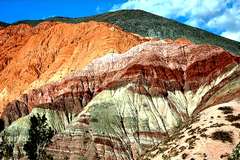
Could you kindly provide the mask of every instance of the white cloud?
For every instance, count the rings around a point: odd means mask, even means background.
[[[240,38],[236,36],[237,37],[231,36],[226,36],[226,33],[238,33],[240,30],[240,14],[240,0],[128,0],[128,1],[120,5],[113,6],[113,10],[126,9],[141,9],[155,14],[174,19],[178,19],[185,16],[183,23],[209,30],[213,31],[213,30],[217,33],[225,33],[221,34],[229,38],[234,38],[234,40],[240,40]]]
[[[219,27],[224,29],[225,27],[227,30],[234,31],[240,31],[240,2],[239,0],[239,4],[234,6],[231,8],[224,10],[224,12],[220,15],[215,17],[209,21],[207,25],[210,27],[215,28]]]
[[[240,41],[240,31],[238,32],[231,32],[225,31],[227,32],[223,32],[221,35],[221,36],[231,39]]]

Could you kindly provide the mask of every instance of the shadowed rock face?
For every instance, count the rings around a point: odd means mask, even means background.
[[[123,54],[118,54],[112,53],[93,60],[80,71],[73,72],[67,76],[61,81],[49,84],[30,91],[20,98],[29,109],[39,108],[48,109],[63,113],[68,117],[68,113],[73,113],[78,114],[70,120],[66,118],[68,122],[61,129],[62,133],[58,134],[53,138],[53,143],[46,149],[57,159],[63,159],[67,157],[72,159],[76,159],[86,157],[90,159],[136,159],[145,154],[153,157],[158,156],[158,150],[150,149],[159,145],[164,141],[171,142],[176,132],[175,128],[182,125],[191,124],[192,118],[196,123],[203,120],[198,118],[201,111],[223,103],[234,102],[234,106],[239,105],[240,81],[240,58],[235,56],[219,47],[206,45],[195,45],[186,40],[181,39],[176,41],[167,40],[146,42],[132,48]],[[28,119],[29,115],[16,121],[10,128],[18,126],[23,119]],[[232,148],[237,143],[238,139],[233,139],[233,143],[228,145]],[[217,155],[221,155],[223,152],[219,150]],[[238,114],[238,110],[234,110],[234,114]],[[216,158],[208,152],[208,156]],[[2,115],[8,119],[8,114]],[[236,133],[238,129],[230,131]],[[201,153],[205,153],[204,147]],[[19,113],[19,117],[23,116]],[[50,124],[54,124],[51,120]],[[214,128],[211,132],[215,132]],[[214,147],[215,143],[210,147]],[[169,154],[171,156],[178,156]]]
[[[3,118],[4,123],[5,121],[5,126],[9,126],[12,122],[16,121],[19,117],[21,117],[25,116],[29,114],[29,110],[27,105],[23,102],[16,100],[14,101],[13,101],[6,106],[6,109],[3,114],[4,115]]]

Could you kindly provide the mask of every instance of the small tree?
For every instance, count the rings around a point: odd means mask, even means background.
[[[50,143],[52,138],[54,134],[54,131],[48,125],[46,122],[47,119],[46,119],[45,115],[41,116],[38,114],[37,116],[33,116],[30,118],[31,124],[29,132],[29,138],[25,145],[24,146],[24,150],[30,160],[35,160],[46,159],[46,153],[44,150],[46,145]]]
[[[0,119],[0,134],[4,129],[4,123],[3,119]]]
[[[228,159],[229,160],[236,160],[240,159],[240,142],[233,151],[233,152]]]
[[[8,136],[7,132],[3,132],[2,137],[0,139],[0,159],[7,158],[5,159],[9,159],[13,157],[13,151],[14,145],[11,143],[10,142],[8,139],[9,135]]]

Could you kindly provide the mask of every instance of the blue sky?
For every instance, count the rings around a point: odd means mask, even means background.
[[[10,23],[15,22],[19,20],[30,19],[40,19],[49,17],[54,16],[58,16],[77,17],[94,15],[108,11],[114,6],[112,5],[121,4],[127,1],[125,0],[70,0],[0,0],[0,21],[2,21]]]
[[[0,21],[11,23],[19,20],[30,19],[40,19],[55,16],[77,17],[94,15],[105,12],[123,9],[141,9],[149,12],[179,21],[186,24],[207,30],[214,33],[234,40],[240,41],[240,0],[0,0]]]

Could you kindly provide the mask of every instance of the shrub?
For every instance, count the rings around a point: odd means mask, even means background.
[[[237,128],[240,128],[240,123],[232,123],[231,125]]]
[[[5,159],[9,159],[13,158],[13,151],[14,145],[8,141],[7,137],[10,136],[5,132],[4,131],[3,135],[0,140],[0,159],[7,158]]]
[[[233,152],[228,159],[229,160],[239,160],[240,158],[240,142],[233,151]]]
[[[220,110],[225,114],[233,113],[233,111],[232,107],[228,106],[223,106],[225,107],[219,107],[218,109]]]
[[[51,138],[53,137],[54,133],[54,131],[48,125],[46,122],[47,119],[46,119],[45,115],[41,116],[38,114],[37,116],[33,116],[30,118],[31,124],[29,131],[29,138],[25,145],[24,144],[24,149],[27,155],[30,160],[43,159],[50,159],[52,158],[48,157],[44,149],[45,149],[45,146],[51,142]]]
[[[240,114],[236,115],[237,116],[233,115],[228,115],[225,117],[227,121],[232,122],[240,120]]]
[[[223,142],[228,142],[232,143],[233,142],[232,133],[231,132],[221,131],[217,131],[213,133],[212,134],[211,138],[214,140],[219,140]]]
[[[4,129],[4,122],[1,118],[0,121],[0,134]]]

